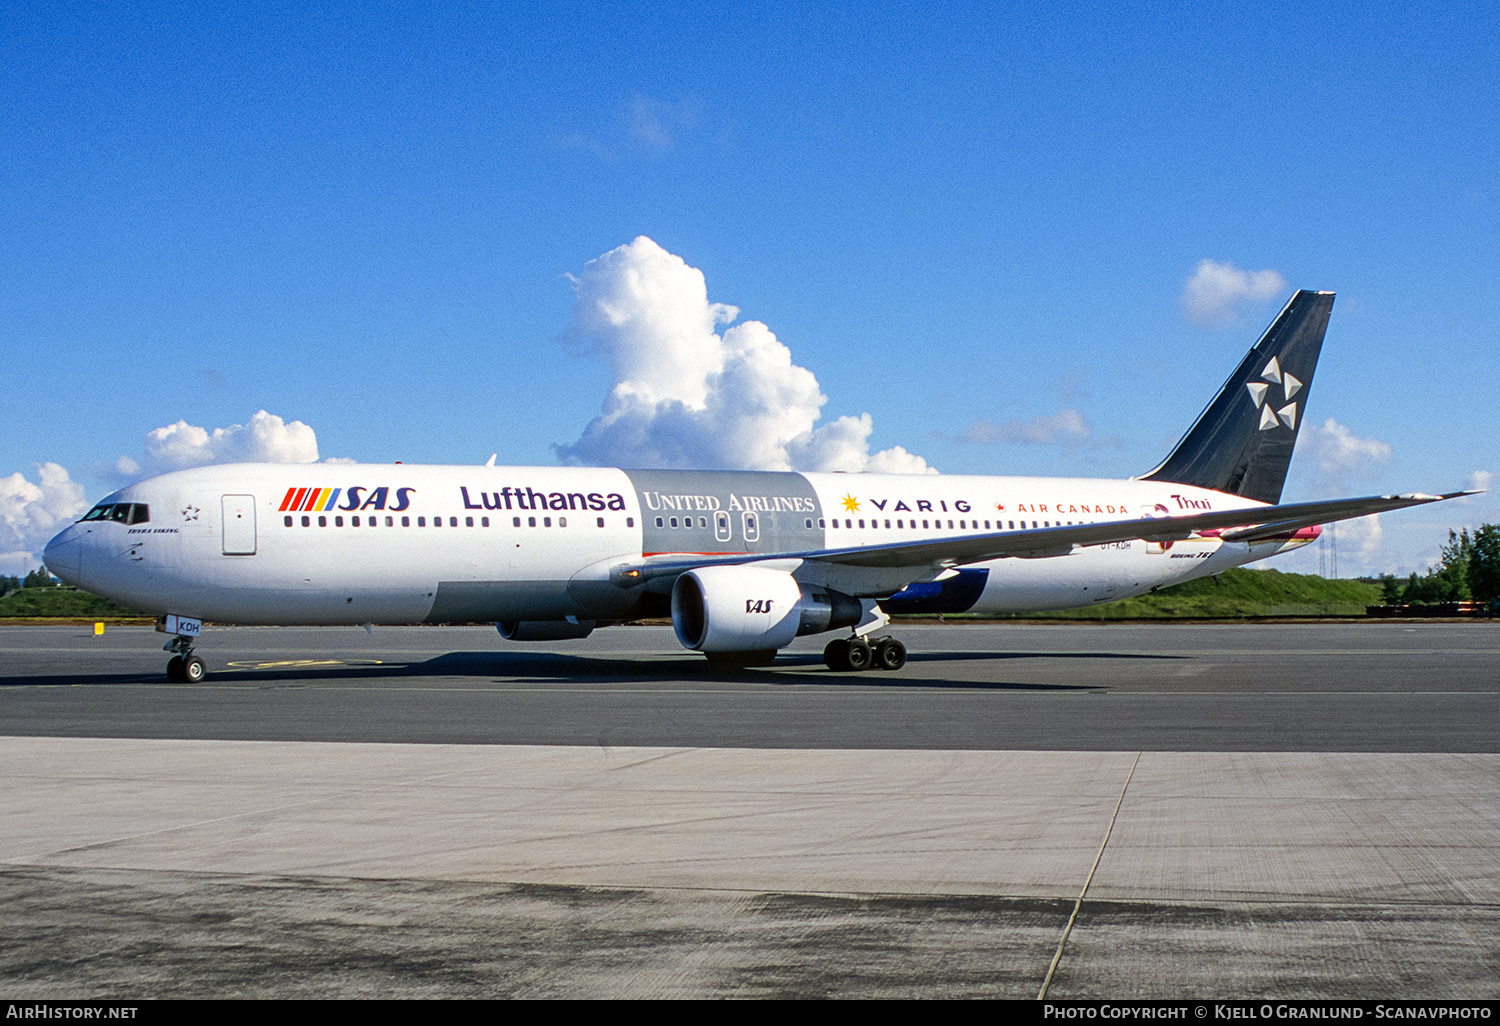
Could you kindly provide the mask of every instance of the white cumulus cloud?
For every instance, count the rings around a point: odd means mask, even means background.
[[[1298,451],[1311,459],[1316,467],[1316,485],[1321,493],[1332,496],[1345,494],[1351,481],[1374,479],[1383,468],[1393,451],[1389,444],[1373,437],[1359,437],[1347,427],[1330,417],[1320,425],[1305,425],[1298,439]]]
[[[148,432],[144,440],[145,460],[143,464],[123,455],[115,466],[119,473],[132,477],[143,469],[152,474],[212,464],[244,462],[306,463],[318,461],[318,449],[314,429],[300,421],[286,422],[280,417],[261,409],[245,423],[210,430],[189,424],[184,420]]]
[[[20,471],[0,479],[0,571],[8,575],[20,575],[35,569],[40,563],[39,553],[49,539],[85,510],[84,487],[70,479],[68,471],[55,462],[37,464],[37,483],[30,482]]]
[[[1254,272],[1241,270],[1228,263],[1218,263],[1210,259],[1203,259],[1185,286],[1181,299],[1183,313],[1193,324],[1212,329],[1224,328],[1235,324],[1244,305],[1262,302],[1284,292],[1288,286],[1282,275],[1273,269]]]
[[[1322,424],[1306,423],[1299,434],[1294,467],[1310,489],[1309,498],[1346,497],[1361,493],[1357,483],[1372,481],[1382,472],[1393,452],[1392,445],[1372,436],[1362,437],[1333,418],[1327,418]],[[1387,549],[1380,516],[1373,515],[1324,526],[1324,539],[1284,561],[1278,560],[1285,569],[1301,567],[1303,572],[1318,572],[1320,555],[1329,556],[1336,549],[1338,574],[1343,578],[1388,570],[1394,557]]]
[[[873,471],[893,473],[935,472],[924,459],[898,447],[871,454],[867,443],[874,426],[868,413],[815,427],[826,400],[812,372],[793,363],[790,351],[761,321],[736,323],[738,308],[709,302],[703,273],[643,236],[590,262],[572,282],[575,292],[573,322],[566,336],[611,368],[613,382],[600,415],[590,422],[577,442],[555,447],[563,461],[588,465],[773,470]]]

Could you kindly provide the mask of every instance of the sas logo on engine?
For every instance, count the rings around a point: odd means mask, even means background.
[[[772,612],[773,600],[769,599],[746,599],[746,613],[762,613],[769,614]]]
[[[410,494],[417,489],[410,487],[395,488],[395,504],[387,506],[392,489],[386,486],[371,488],[364,486],[356,486],[345,489],[335,488],[289,488],[279,508],[280,512],[322,512],[331,510],[356,511],[369,509],[399,511],[408,509],[410,505]],[[338,502],[342,493],[344,502]]]

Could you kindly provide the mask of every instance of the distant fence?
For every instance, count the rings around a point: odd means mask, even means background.
[[[1359,603],[1284,603],[1275,605],[1269,605],[1254,611],[1254,616],[1295,617],[1343,617],[1364,615],[1369,608]]]
[[[1444,603],[1368,606],[1364,609],[1367,616],[1375,617],[1453,617],[1495,615],[1494,608],[1487,609],[1480,603],[1469,601]]]

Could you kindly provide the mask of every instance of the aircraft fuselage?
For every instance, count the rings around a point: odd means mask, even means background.
[[[797,553],[1260,506],[1251,500],[1185,485],[1149,481],[1048,478],[349,464],[247,465],[182,470],[124,488],[100,503],[120,514],[80,521],[48,546],[47,565],[65,580],[134,608],[242,624],[338,624],[622,619],[667,613],[666,590],[617,580],[614,568],[672,555],[695,557]],[[1246,545],[1199,534],[1173,542],[1124,541],[1081,547],[1047,558],[1005,558],[956,567],[865,567],[798,559],[775,561],[799,583],[881,602],[886,612],[992,612],[1057,609],[1097,604],[1214,573],[1305,544],[1316,531]]]

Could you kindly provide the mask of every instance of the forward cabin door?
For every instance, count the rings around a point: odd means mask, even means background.
[[[222,500],[222,550],[224,555],[254,555],[257,549],[255,505],[254,497],[250,495],[223,495]]]

